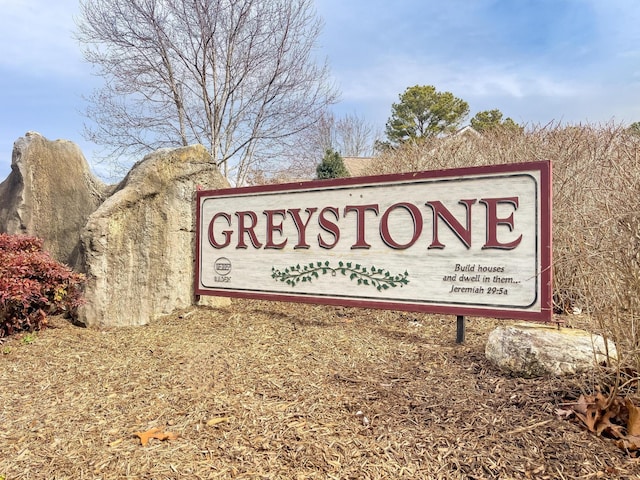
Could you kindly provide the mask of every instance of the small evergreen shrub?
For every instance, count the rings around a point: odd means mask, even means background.
[[[317,166],[316,171],[317,179],[328,179],[349,177],[350,175],[340,154],[332,149],[327,149],[321,163]]]
[[[82,288],[84,276],[57,262],[42,248],[42,240],[28,236],[0,234],[0,338],[17,332],[38,330],[46,325],[48,315],[67,313],[73,316],[78,306],[82,304]]]

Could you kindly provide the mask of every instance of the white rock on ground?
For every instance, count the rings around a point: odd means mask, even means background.
[[[614,343],[607,341],[608,351],[605,345],[605,340],[602,336],[579,329],[561,328],[554,326],[535,324],[517,324],[509,326],[500,326],[490,333],[485,350],[486,357],[496,366],[502,370],[515,376],[530,377],[553,375],[558,376],[579,373],[592,369],[598,364],[607,360],[607,352],[610,359],[615,359],[617,355]]]

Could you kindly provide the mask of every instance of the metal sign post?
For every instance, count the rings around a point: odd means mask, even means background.
[[[466,321],[464,316],[462,315],[458,315],[457,318],[457,324],[456,343],[459,344],[464,343],[465,339],[465,333]]]

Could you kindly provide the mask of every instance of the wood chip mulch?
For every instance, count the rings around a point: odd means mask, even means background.
[[[519,379],[505,376],[490,365],[483,354],[488,333],[503,321],[469,318],[465,344],[455,344],[456,318],[410,313],[269,302],[235,300],[230,307],[220,309],[194,308],[154,321],[146,326],[103,330],[81,329],[58,318],[48,330],[12,338],[0,346],[0,479],[527,479],[640,478],[640,464],[610,440],[593,435],[576,422],[557,417],[555,412],[569,400],[578,398],[588,378]]]

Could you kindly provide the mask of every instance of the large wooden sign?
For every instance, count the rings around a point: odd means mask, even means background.
[[[551,319],[551,167],[548,161],[446,170],[197,192],[196,294],[255,298],[468,315],[547,321]]]

